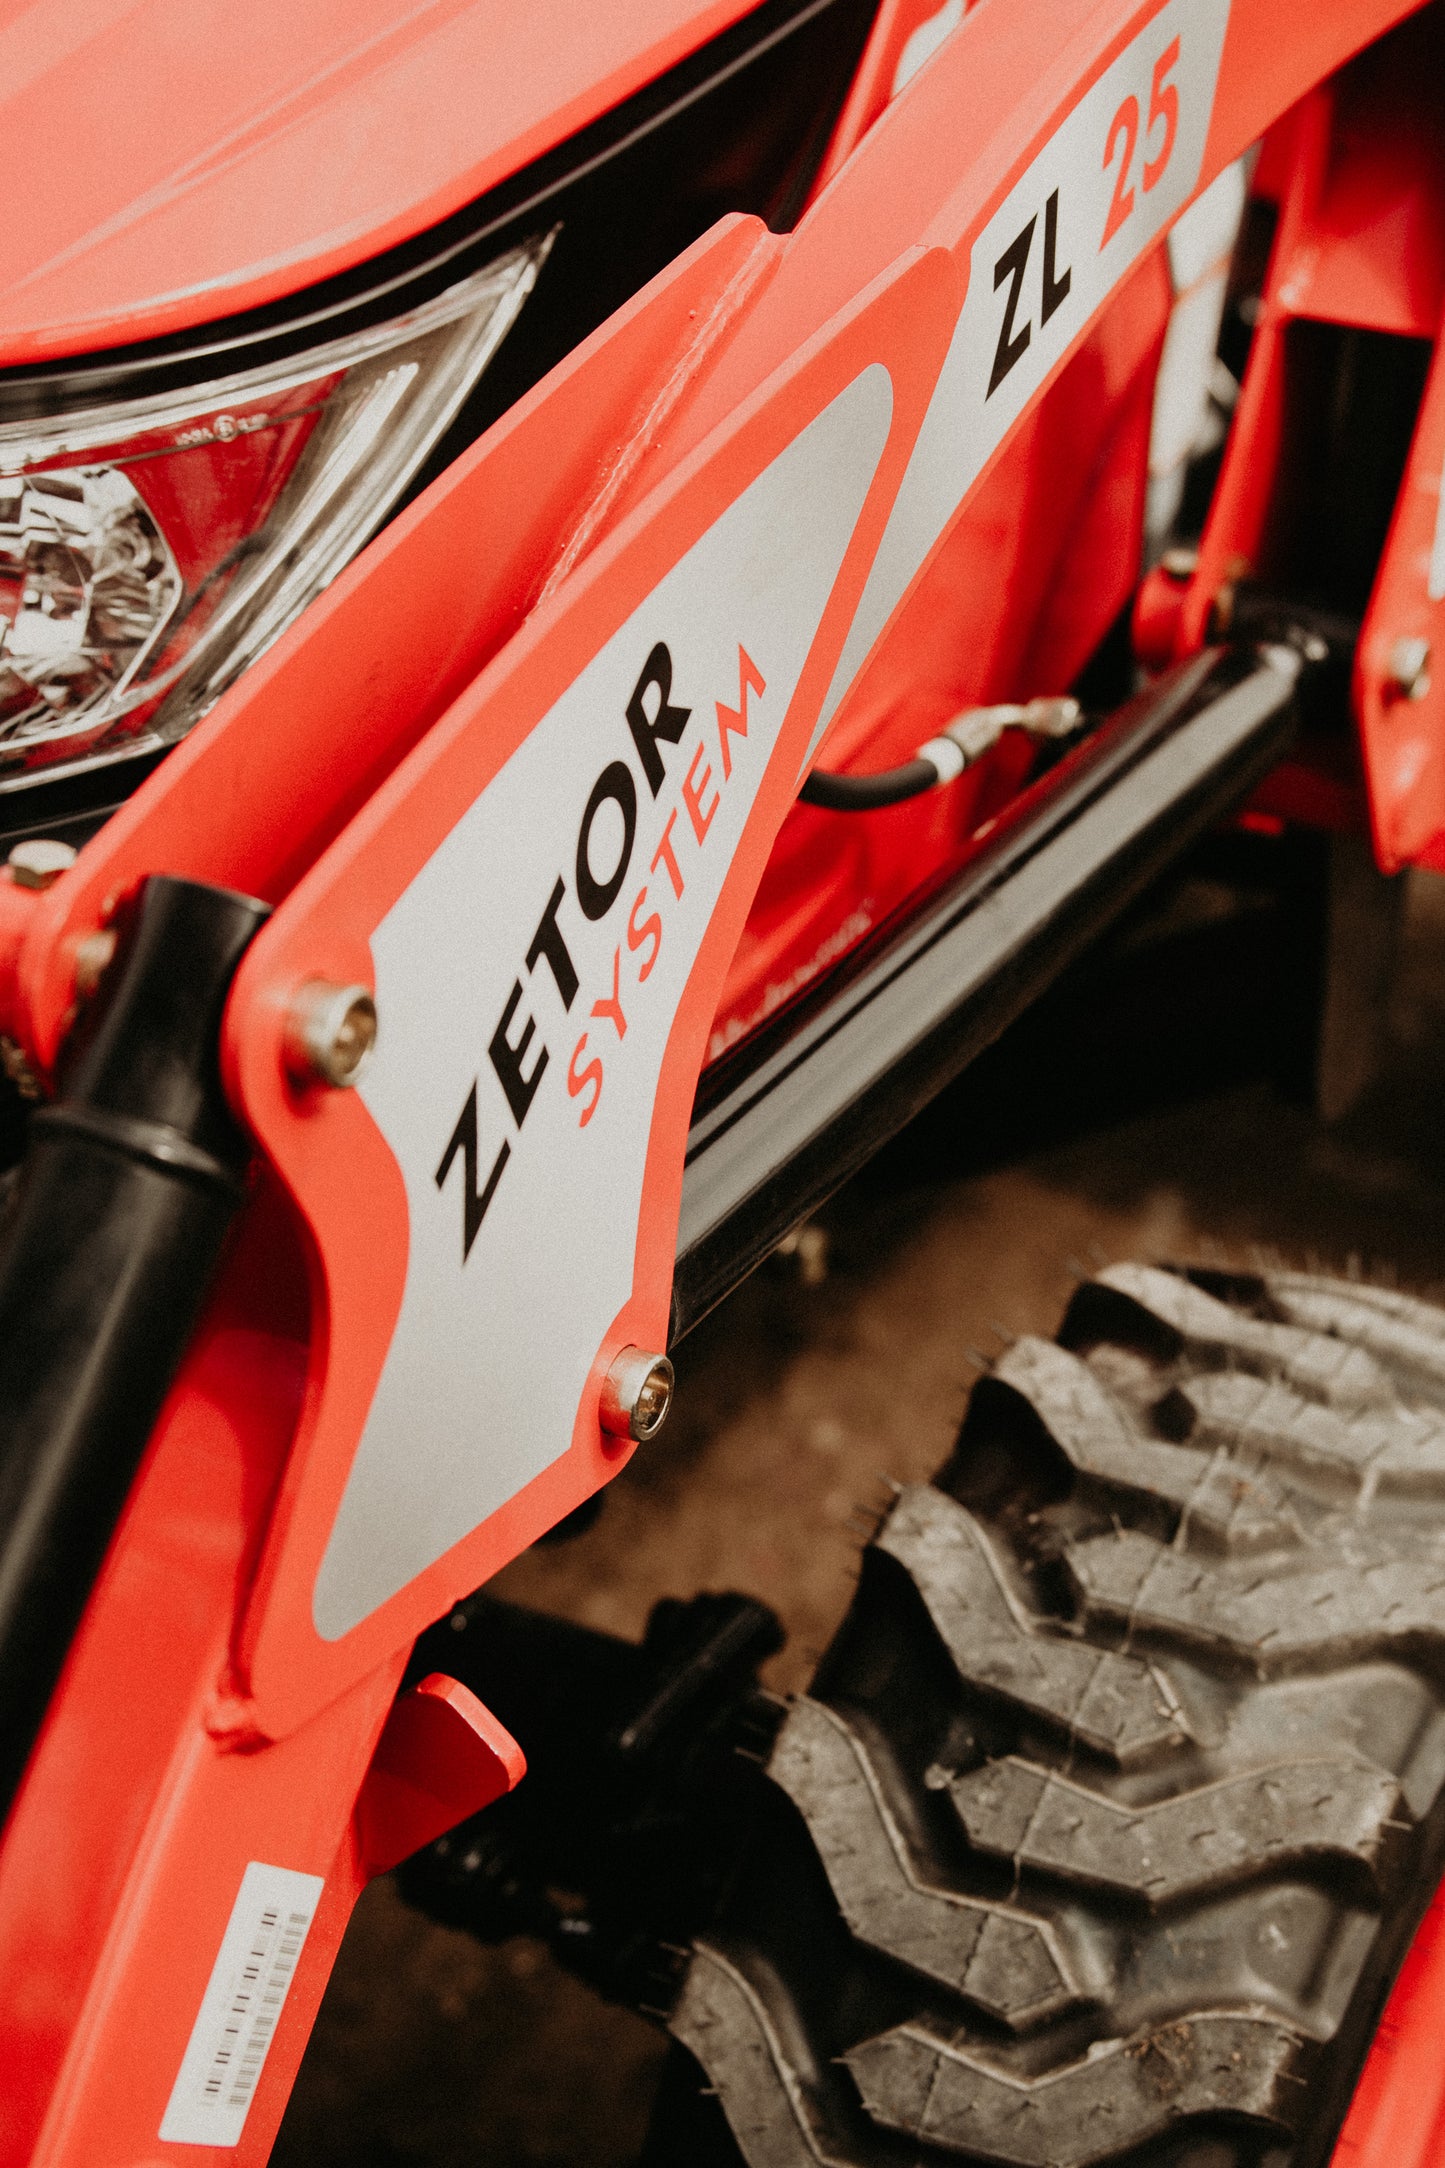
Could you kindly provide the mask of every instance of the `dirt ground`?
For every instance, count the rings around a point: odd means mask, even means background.
[[[499,1594],[635,1638],[657,1597],[731,1588],[761,1596],[784,1618],[790,1641],[767,1675],[780,1691],[800,1689],[847,1603],[862,1535],[891,1480],[926,1478],[947,1452],[975,1371],[1012,1333],[1052,1332],[1079,1274],[1118,1257],[1287,1260],[1385,1276],[1431,1294],[1445,1275],[1445,884],[1416,877],[1381,1077],[1360,1108],[1331,1129],[1268,1081],[1244,1076],[999,1164],[978,1095],[952,1093],[828,1209],[831,1269],[816,1288],[776,1265],[757,1275],[678,1350],[679,1403],[668,1430],[617,1479],[597,1524],[573,1542],[532,1551],[498,1579]],[[350,1930],[275,2158],[285,2168],[625,2168],[641,2144],[664,2041],[647,2022],[602,2003],[527,1941],[488,1950],[413,1915],[384,1881],[368,1892]],[[1069,1090],[1067,1040],[1037,1054],[1032,1085]]]

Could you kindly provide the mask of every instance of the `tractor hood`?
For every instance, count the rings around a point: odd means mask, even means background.
[[[0,188],[11,208],[0,236],[0,366],[35,363],[164,334],[272,300],[358,262],[425,229],[575,131],[747,12],[747,0],[308,0],[38,0],[0,15]]]

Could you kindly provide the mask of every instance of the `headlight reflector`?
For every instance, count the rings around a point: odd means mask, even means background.
[[[0,792],[50,775],[168,744],[186,733],[232,680],[273,642],[370,537],[446,429],[522,307],[552,243],[551,233],[526,242],[401,317],[205,386],[0,426]]]
[[[85,729],[84,717],[129,688],[180,602],[183,585],[171,550],[144,501],[118,467],[0,477],[0,742],[8,754]]]

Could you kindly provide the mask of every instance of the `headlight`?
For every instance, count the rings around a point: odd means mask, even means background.
[[[0,788],[169,743],[186,733],[237,674],[266,649],[367,540],[447,427],[519,312],[552,243],[552,234],[525,243],[405,315],[293,356],[197,387],[0,427]]]

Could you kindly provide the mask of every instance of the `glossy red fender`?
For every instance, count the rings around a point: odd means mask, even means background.
[[[406,0],[316,0],[302,8],[267,0],[239,8],[209,0],[36,0],[0,18],[0,186],[8,204],[26,207],[0,230],[0,367],[49,360],[174,331],[261,304],[343,270],[437,223],[629,95],[746,12],[747,0],[629,0],[625,7],[578,7],[569,0]]]
[[[4,898],[0,1009],[39,1062],[52,1060],[74,1001],[75,949],[144,873],[161,869],[251,888],[280,906],[246,963],[227,1017],[228,1078],[273,1172],[163,1417],[0,1856],[0,2056],[23,2076],[6,2104],[0,2158],[59,2165],[216,2160],[218,2146],[186,2138],[188,2062],[226,1940],[269,1873],[297,1877],[298,1956],[279,2025],[229,2155],[263,2158],[368,1850],[355,1810],[411,1637],[617,1465],[596,1424],[597,1377],[619,1343],[660,1343],[691,1086],[730,951],[801,766],[1023,417],[1170,216],[1308,86],[1406,11],[1397,4],[1281,7],[1278,0],[1058,0],[1042,43],[1032,0],[991,0],[958,30],[864,139],[792,238],[736,223],[717,230],[576,354],[382,537],[40,899]],[[443,1269],[470,1290],[544,1262],[520,1305],[519,1366],[556,1358],[572,1396],[547,1402],[545,1436],[478,1419],[412,1395],[414,1435],[440,1435],[444,1500],[405,1556],[325,1594],[325,1566],[417,1268]],[[307,977],[373,978],[383,1014],[375,1087],[344,1096],[288,1085],[279,1058],[283,1011]],[[547,1313],[558,1270],[583,1283],[594,1268],[588,1201],[623,1167],[626,1285],[597,1267],[602,1312]],[[500,1138],[513,1148],[496,1198],[523,1193],[539,1231],[488,1262],[486,1218],[467,1228]],[[444,1303],[420,1310],[451,1335],[430,1352],[466,1390],[491,1389]],[[287,1186],[307,1232],[307,1278],[292,1283],[273,1179]],[[497,1463],[520,1479],[470,1520],[447,1515]],[[560,1187],[526,1190],[524,1152],[541,1136]],[[556,876],[568,895],[561,964],[544,931]],[[104,1736],[125,1776],[119,1809],[94,1757]],[[383,1553],[383,1520],[363,1518],[353,1560]],[[67,1847],[63,1917],[55,1919],[55,1831]],[[152,1664],[114,1704],[139,1642]],[[425,1123],[409,1135],[408,1070]],[[630,1091],[618,1059],[646,1048]],[[468,1079],[479,1094],[468,1169]]]

